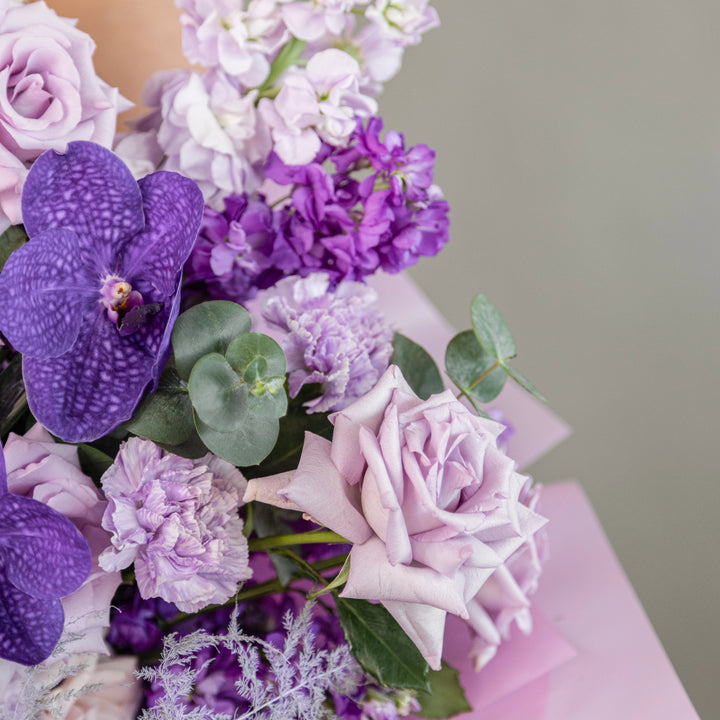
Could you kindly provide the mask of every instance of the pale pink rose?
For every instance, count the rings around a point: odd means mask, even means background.
[[[0,222],[3,226],[0,231],[4,231],[9,224],[18,224],[22,221],[21,208],[21,194],[25,179],[28,173],[28,169],[25,163],[21,162],[15,155],[0,144]]]
[[[332,443],[308,432],[297,472],[250,481],[246,497],[300,510],[353,543],[350,558],[350,574],[342,596],[381,602],[393,615],[435,670],[440,666],[445,618],[448,611],[466,620],[478,636],[497,638],[488,628],[492,620],[477,597],[484,586],[547,521],[523,502],[527,478],[514,471],[515,464],[496,445],[504,426],[473,414],[448,391],[423,401],[412,392],[397,367],[391,366],[372,391],[331,418],[334,424]]]
[[[75,27],[75,21],[60,17],[41,0],[26,4],[5,2],[0,10],[0,144],[6,151],[24,163],[30,162],[47,149],[64,150],[68,141],[89,140],[110,148],[115,131],[117,113],[132,105],[96,76],[92,60],[95,45],[89,36]],[[0,157],[0,204],[5,214],[14,222],[19,222],[18,204],[10,198],[11,189],[19,197],[24,175],[15,165]]]
[[[66,645],[66,653],[95,652],[108,653],[103,638],[104,628],[108,627],[111,600],[122,579],[119,572],[107,572],[98,566],[98,556],[110,546],[110,534],[102,528],[102,519],[107,503],[90,479],[81,470],[76,446],[54,442],[48,432],[37,423],[24,437],[11,432],[5,446],[8,485],[10,492],[33,498],[51,507],[67,517],[87,540],[92,554],[92,568],[89,576],[78,590],[62,599],[67,628],[82,636]]]

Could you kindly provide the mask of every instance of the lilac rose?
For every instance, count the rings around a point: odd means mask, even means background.
[[[410,389],[397,366],[391,366],[372,391],[330,418],[335,423],[332,442],[307,432],[298,471],[250,481],[246,498],[299,509],[352,542],[350,576],[341,596],[379,601],[389,610],[433,667],[439,670],[446,613],[452,613],[466,620],[475,634],[499,643],[498,634],[490,629],[493,620],[483,606],[482,589],[493,576],[507,576],[502,568],[544,525],[546,521],[526,504],[528,478],[515,472],[515,463],[496,446],[504,426],[470,412],[449,390],[423,401]],[[514,595],[513,602],[527,606],[527,600]]]
[[[89,36],[75,27],[76,21],[60,17],[41,0],[30,3],[4,2],[0,11],[0,207],[5,217],[13,223],[21,222],[20,194],[27,171],[25,164],[31,162],[49,148],[64,152],[67,142],[87,139],[109,148],[114,138],[117,114],[132,105],[96,75],[92,60],[95,44]]]

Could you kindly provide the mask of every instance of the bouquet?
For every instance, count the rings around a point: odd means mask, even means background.
[[[449,239],[448,205],[433,178],[434,152],[424,144],[408,147],[401,132],[384,130],[376,96],[399,68],[404,50],[439,22],[426,0],[175,0],[182,12],[182,48],[193,68],[158,73],[146,84],[144,101],[151,111],[116,136],[116,117],[128,102],[94,74],[91,39],[42,2],[0,1],[1,102],[0,373],[0,718],[343,718],[448,717],[468,709],[455,670],[441,660],[447,613],[465,620],[474,666],[479,672],[514,628],[530,632],[529,604],[545,557],[544,519],[538,511],[539,490],[505,452],[512,424],[484,410],[510,377],[537,396],[537,390],[511,365],[516,345],[501,315],[482,294],[472,302],[470,325],[447,346],[444,378],[432,357],[386,319],[368,280],[374,273],[395,273],[439,252]]]

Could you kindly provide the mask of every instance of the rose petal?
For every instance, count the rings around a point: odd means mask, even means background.
[[[97,291],[97,280],[89,277],[81,260],[78,238],[71,229],[57,228],[38,235],[14,252],[8,260],[0,276],[0,296],[4,299],[0,306],[0,326],[10,343],[19,351],[30,356],[43,358],[56,357],[66,352],[76,340],[84,314],[92,310],[92,304]]]
[[[391,614],[418,648],[425,659],[433,670],[439,670],[441,666],[441,657],[444,635],[446,612],[436,607],[393,601],[386,601],[382,604]]]
[[[391,566],[388,562],[385,546],[377,537],[373,536],[367,542],[353,546],[351,551],[350,576],[341,596],[352,598],[370,598],[383,602],[390,600],[431,605],[466,619],[467,613],[463,596],[464,578],[460,572],[451,578],[446,577],[428,568],[400,565]]]
[[[322,437],[307,432],[299,466],[288,487],[278,491],[278,495],[292,502],[320,523],[331,529],[335,529],[351,542],[362,543],[372,535],[372,531],[359,509],[360,505],[359,488],[348,485],[339,473],[330,459],[330,442]]]

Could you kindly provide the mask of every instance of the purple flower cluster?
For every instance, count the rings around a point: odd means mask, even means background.
[[[416,263],[421,256],[435,256],[449,240],[448,204],[433,181],[434,151],[422,144],[406,149],[403,135],[389,130],[381,140],[382,118],[371,118],[365,127],[359,123],[348,146],[339,150],[324,144],[314,161],[306,165],[288,165],[272,154],[264,170],[278,199],[272,206],[240,195],[226,198],[224,214],[207,208],[200,236],[186,268],[188,290],[197,292],[204,284],[212,297],[240,302],[252,297],[258,288],[268,288],[284,276],[326,271],[334,284],[343,279],[360,280],[381,269],[394,274]]]
[[[387,368],[392,354],[393,330],[376,305],[377,296],[374,290],[362,283],[343,281],[332,291],[327,273],[316,273],[304,278],[286,278],[262,294],[259,302],[263,318],[281,330],[283,336],[276,336],[287,356],[289,392],[295,398],[306,384],[322,384],[322,394],[305,404],[311,412],[339,411],[369,391]]]

